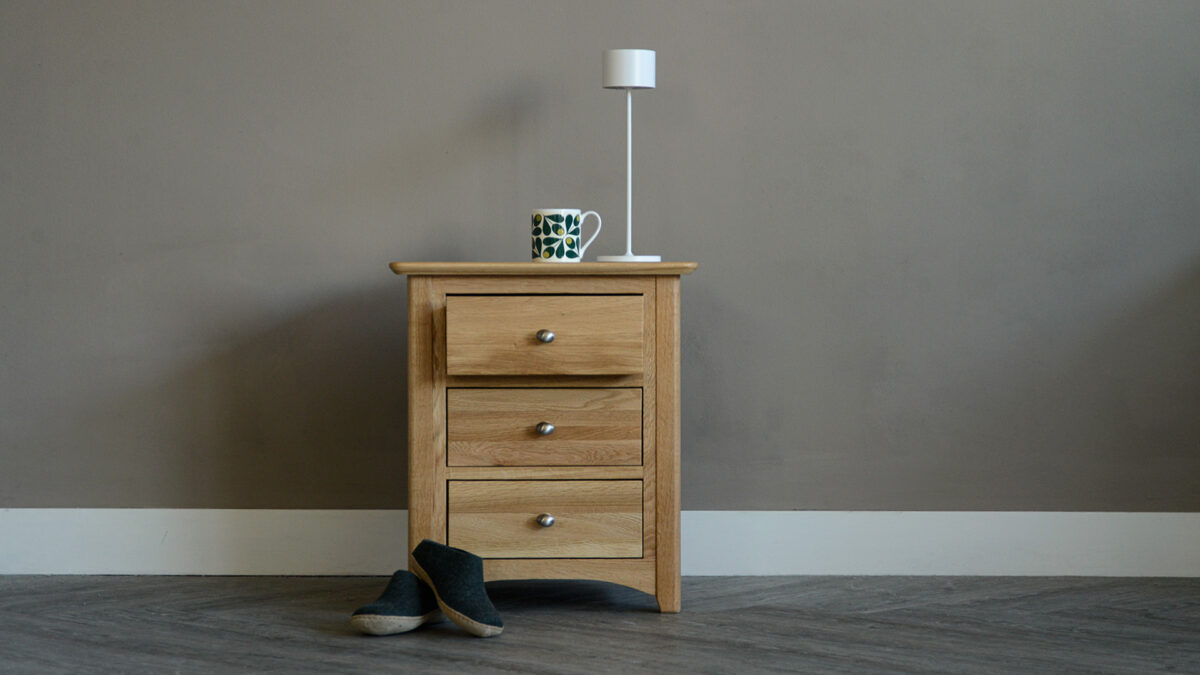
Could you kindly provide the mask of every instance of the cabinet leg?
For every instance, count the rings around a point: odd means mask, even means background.
[[[669,579],[659,583],[656,590],[656,599],[661,613],[677,613],[681,611],[681,578],[675,575],[673,579]]]

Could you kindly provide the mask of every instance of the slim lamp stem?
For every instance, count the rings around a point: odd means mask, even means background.
[[[627,244],[626,255],[633,255],[632,244],[632,89],[626,89],[627,97],[627,205],[626,212],[627,234]]]

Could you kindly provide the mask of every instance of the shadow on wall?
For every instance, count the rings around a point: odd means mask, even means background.
[[[124,456],[119,479],[139,506],[183,508],[403,508],[406,501],[406,318],[404,282],[396,277],[356,292],[323,300],[285,319],[229,340],[227,349],[213,349],[195,363],[130,396],[108,402],[92,421],[93,432],[136,456]]]
[[[403,283],[391,283],[356,295],[327,300],[256,335],[206,365],[223,381],[214,389],[225,397],[211,412],[223,416],[224,439],[218,436],[210,449],[212,453],[225,452],[223,475],[204,475],[226,494],[204,495],[205,503],[243,501],[247,506],[281,508],[399,508],[406,502],[406,398],[405,311]]]

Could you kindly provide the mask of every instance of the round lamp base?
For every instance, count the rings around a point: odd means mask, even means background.
[[[625,254],[621,255],[597,256],[596,261],[599,262],[661,262],[661,256],[657,255],[646,255]]]

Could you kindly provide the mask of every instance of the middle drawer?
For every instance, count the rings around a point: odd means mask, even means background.
[[[640,465],[642,461],[642,390],[638,388],[510,388],[453,388],[447,390],[447,465],[452,466],[569,466]]]

